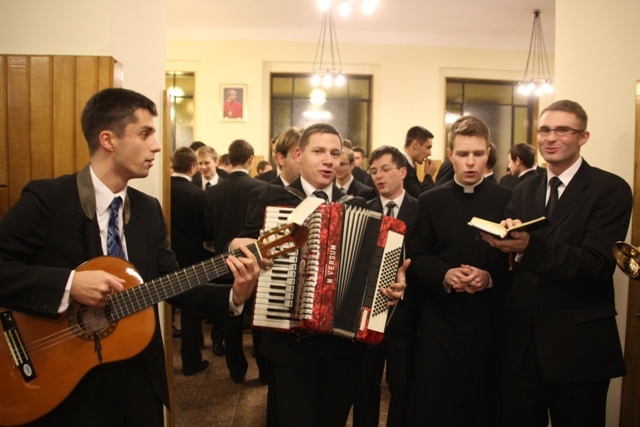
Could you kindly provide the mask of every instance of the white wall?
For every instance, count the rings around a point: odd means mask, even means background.
[[[640,78],[640,3],[636,0],[618,0],[605,2],[598,0],[556,0],[556,58],[555,63],[556,99],[568,98],[579,102],[589,114],[590,139],[581,152],[591,165],[616,173],[633,185],[634,170],[635,84]],[[615,278],[618,324],[623,341],[626,324],[627,310],[628,279],[617,270]],[[621,379],[617,379],[612,382],[609,393],[607,426],[618,426]]]
[[[162,105],[162,93],[164,89],[166,0],[0,0],[0,53],[9,54],[92,55],[111,56],[124,64],[124,87],[144,94],[154,101],[161,111]],[[161,198],[162,158],[158,154],[155,165],[147,179],[131,181],[132,185],[156,197]],[[156,125],[161,131],[161,123],[156,119]]]

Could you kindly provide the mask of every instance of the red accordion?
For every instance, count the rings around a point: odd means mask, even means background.
[[[254,309],[253,326],[276,329],[298,334],[315,333],[332,334],[372,344],[376,344],[382,341],[388,316],[388,299],[379,291],[394,282],[402,251],[406,226],[404,222],[367,209],[336,203],[320,205],[308,218],[309,238],[302,248],[286,257],[274,260],[274,267],[268,271],[262,271],[258,281]],[[265,230],[286,222],[292,208],[270,207],[265,212]]]

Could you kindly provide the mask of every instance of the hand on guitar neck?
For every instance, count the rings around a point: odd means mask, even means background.
[[[245,245],[241,244],[237,248],[247,257],[236,257],[232,255],[227,258],[226,262],[229,269],[233,274],[234,278],[234,282],[232,288],[232,296],[234,305],[240,305],[249,299],[256,286],[260,269],[258,262],[254,256]]]

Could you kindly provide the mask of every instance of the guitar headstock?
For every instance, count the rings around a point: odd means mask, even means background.
[[[274,228],[266,232],[259,237],[257,242],[262,258],[272,259],[300,248],[304,245],[308,237],[309,231],[307,227],[298,225],[293,223],[290,223]]]

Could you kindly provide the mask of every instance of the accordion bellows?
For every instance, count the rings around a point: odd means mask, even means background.
[[[401,221],[367,209],[336,203],[320,205],[308,219],[309,237],[305,245],[287,257],[276,259],[272,269],[261,272],[258,282],[254,307],[253,326],[275,329],[302,335],[310,333],[332,334],[372,344],[376,344],[382,341],[389,313],[387,305],[388,299],[379,291],[394,282],[402,253],[406,225]],[[265,230],[283,224],[293,208],[268,206],[265,213]]]

